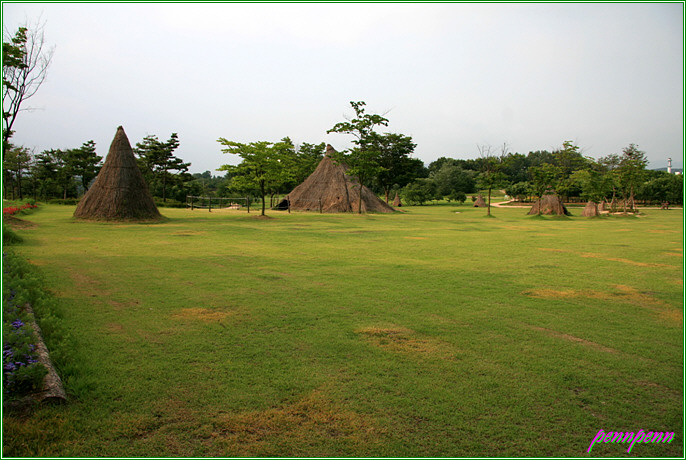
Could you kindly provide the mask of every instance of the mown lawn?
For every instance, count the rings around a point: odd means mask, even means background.
[[[597,431],[674,431],[673,443],[635,445],[630,455],[623,444],[596,444],[592,456],[683,456],[683,211],[647,210],[642,217],[580,218],[529,218],[522,209],[493,208],[494,218],[485,218],[485,210],[462,206],[410,207],[394,215],[330,215],[271,212],[272,219],[259,219],[244,212],[162,209],[167,221],[154,225],[85,223],[72,220],[73,207],[46,206],[26,218],[36,225],[18,230],[25,242],[14,249],[40,268],[73,341],[62,368],[70,401],[67,405],[40,408],[29,414],[4,413],[4,456],[568,456],[584,456]]]

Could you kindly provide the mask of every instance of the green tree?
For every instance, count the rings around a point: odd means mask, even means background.
[[[414,151],[416,146],[411,137],[402,134],[386,133],[382,135],[375,132],[371,132],[369,141],[379,153],[379,163],[380,169],[376,177],[376,183],[383,189],[386,202],[388,203],[390,190],[396,185],[400,187],[404,186],[415,178],[416,162],[410,157]]]
[[[295,150],[296,159],[295,160],[293,176],[294,176],[294,186],[303,182],[316,168],[322,159],[326,150],[326,144],[323,142],[319,144],[302,143]]]
[[[143,174],[146,178],[151,189],[160,194],[164,202],[166,202],[167,194],[167,187],[183,181],[186,177],[182,175],[187,172],[191,164],[183,162],[181,158],[176,157],[173,153],[179,146],[179,142],[177,133],[172,133],[169,140],[162,142],[154,135],[149,135],[144,138],[142,142],[136,144],[134,152],[139,158],[138,162]]]
[[[683,175],[671,174],[664,171],[653,171],[650,179],[643,183],[637,192],[637,197],[646,201],[657,204],[667,202],[678,205],[683,204]]]
[[[7,197],[7,186],[12,194],[12,199],[23,199],[23,185],[24,176],[29,170],[32,159],[31,153],[28,148],[23,147],[11,146],[11,148],[4,153],[3,160],[3,169],[5,185],[5,197]]]
[[[92,139],[82,144],[81,148],[67,150],[67,158],[70,163],[71,169],[71,173],[76,176],[80,177],[83,188],[87,191],[91,182],[97,175],[100,168],[100,164],[102,157],[97,155],[95,148],[96,144]]]
[[[630,210],[635,211],[635,202],[634,197],[636,189],[640,186],[644,179],[647,160],[644,152],[639,150],[635,144],[630,144],[628,147],[624,148],[620,157],[619,165],[617,169],[618,173],[618,181],[623,200],[623,204],[624,212],[627,212],[627,204]]]
[[[355,118],[348,121],[335,124],[327,133],[332,132],[350,134],[356,138],[351,142],[357,146],[350,149],[350,153],[346,155],[342,151],[340,157],[333,160],[345,162],[348,167],[347,173],[351,176],[357,178],[359,188],[366,185],[370,180],[378,176],[384,169],[381,165],[381,152],[379,146],[375,141],[377,137],[372,134],[376,126],[388,126],[388,120],[379,114],[366,114],[364,107],[366,103],[362,101],[358,102],[350,102],[355,112]],[[359,193],[358,213],[362,213],[362,193]]]
[[[464,170],[460,167],[451,163],[444,163],[442,167],[431,176],[436,184],[438,195],[442,197],[449,196],[451,200],[454,195],[458,197],[462,194],[472,193],[476,191],[475,171]]]
[[[553,156],[557,174],[555,192],[561,197],[567,198],[573,196],[577,196],[581,193],[576,183],[572,178],[573,172],[590,168],[589,160],[583,157],[579,147],[574,145],[572,141],[564,141],[562,148],[553,152]]]
[[[516,200],[523,201],[532,194],[532,186],[530,182],[526,181],[521,181],[509,185],[505,190],[508,195]]]
[[[612,154],[605,157],[602,157],[597,160],[597,164],[601,167],[604,173],[604,178],[607,182],[609,186],[608,193],[605,198],[610,204],[612,213],[616,211],[616,205],[617,201],[616,198],[619,187],[619,172],[620,156],[616,154]]]
[[[293,170],[291,162],[293,158],[293,144],[289,141],[283,140],[278,143],[262,141],[246,144],[230,141],[224,138],[219,138],[218,142],[227,148],[222,149],[223,153],[239,155],[242,159],[240,165],[223,165],[218,170],[232,172],[233,186],[239,188],[255,187],[259,191],[262,201],[262,208],[261,215],[265,216],[266,200],[266,194],[273,189],[277,189],[290,178]]]
[[[436,185],[432,178],[419,178],[404,187],[401,191],[401,195],[406,202],[410,204],[415,204],[422,205],[426,202],[435,198],[436,194]]]
[[[534,166],[529,169],[531,177],[531,188],[538,200],[541,200],[543,196],[546,192],[552,192],[557,189],[558,181],[561,174],[558,167],[550,163],[543,163],[538,166]],[[539,215],[541,210],[539,205]]]
[[[487,216],[491,217],[491,202],[492,190],[502,187],[506,185],[506,175],[501,171],[506,154],[507,146],[505,143],[500,156],[493,154],[490,146],[486,145],[477,146],[480,153],[481,167],[481,171],[477,178],[477,184],[480,189],[487,190],[488,199],[487,204]]]

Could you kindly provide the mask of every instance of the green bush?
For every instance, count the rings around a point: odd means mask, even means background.
[[[2,228],[3,238],[3,246],[7,246],[23,242],[23,239],[12,230],[9,226],[5,224]]]
[[[166,202],[161,199],[162,198],[154,197],[154,201],[157,207],[178,208],[185,208],[187,203],[176,200],[171,199],[167,198]]]
[[[52,199],[48,200],[49,205],[50,204],[67,205],[77,205],[80,199],[76,198],[68,198],[66,199]]]

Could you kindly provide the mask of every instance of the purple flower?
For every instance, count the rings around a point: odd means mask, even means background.
[[[11,323],[14,328],[17,329],[18,329],[24,326],[24,323],[20,320],[18,319]]]

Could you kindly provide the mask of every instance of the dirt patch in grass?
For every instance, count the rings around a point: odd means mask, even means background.
[[[503,225],[500,227],[508,230],[523,231],[531,231],[531,228],[523,226],[509,225]]]
[[[624,285],[615,285],[616,292],[604,292],[592,290],[574,290],[572,289],[560,290],[544,288],[526,290],[521,292],[521,294],[531,297],[543,299],[560,299],[589,298],[613,301],[621,301],[642,307],[656,312],[659,318],[672,322],[683,322],[683,312],[677,309],[647,293],[642,292],[630,286]]]
[[[138,304],[138,301],[122,302],[110,299],[108,299],[107,302],[110,306],[112,306],[115,310],[120,311]]]
[[[220,321],[232,315],[233,312],[222,311],[205,308],[199,308],[189,308],[183,309],[173,315],[174,318],[179,319],[189,319],[207,322],[213,322]]]
[[[111,295],[110,291],[103,289],[103,284],[99,281],[84,273],[67,267],[67,272],[74,285],[74,289],[83,295],[89,297],[107,298]],[[63,289],[60,295],[64,295],[65,291]]]
[[[678,233],[678,231],[674,230],[662,230],[654,229],[652,230],[647,230],[648,233],[664,234],[671,233]]]
[[[667,256],[682,257],[683,257],[683,253],[679,252],[663,252],[662,254]]]
[[[445,359],[450,360],[454,359],[455,352],[447,343],[435,338],[423,337],[414,331],[403,327],[392,326],[390,327],[367,327],[356,330],[356,332],[373,345],[389,351],[406,354],[431,358]]]
[[[328,398],[325,390],[320,388],[313,391],[293,403],[260,411],[252,411],[229,415],[221,415],[216,423],[215,431],[211,435],[214,439],[215,444],[223,445],[223,455],[234,457],[273,456],[280,456],[287,452],[286,456],[318,456],[324,454],[310,448],[319,441],[335,439],[343,445],[361,452],[371,443],[375,443],[379,436],[384,430],[377,427],[372,419],[352,411]]]
[[[616,258],[604,256],[600,254],[594,253],[580,253],[579,256],[586,258],[595,258],[610,261],[614,261],[636,266],[643,267],[669,267],[669,265],[664,264],[646,263],[634,261],[628,259],[620,258]]]
[[[417,240],[424,240],[428,238],[424,237],[411,237],[405,236],[407,237],[402,237],[406,239]]]
[[[121,324],[117,323],[109,323],[105,325],[106,330],[110,332],[117,333],[123,332],[124,328]]]
[[[536,248],[539,250],[550,252],[567,253],[577,255],[581,257],[588,258],[594,258],[603,260],[623,263],[636,266],[645,267],[674,267],[671,265],[666,264],[650,263],[646,263],[634,261],[628,259],[620,258],[608,257],[608,256],[596,253],[584,252],[579,252],[570,250],[554,248]]]
[[[617,353],[619,350],[599,344],[595,342],[557,331],[541,327],[530,325],[526,325],[531,329],[538,331],[543,332],[549,336],[559,338],[568,341],[578,343],[593,349],[609,353]]]
[[[665,305],[663,302],[647,294],[642,293],[634,288],[624,285],[616,285],[617,292],[604,292],[592,290],[576,290],[572,289],[560,290],[546,288],[525,290],[521,293],[531,297],[542,298],[576,298],[581,297],[611,300],[624,300],[635,304]]]
[[[522,291],[522,294],[531,297],[546,299],[551,298],[555,298],[559,299],[579,297],[579,291],[569,290],[560,290],[541,288],[543,289],[533,289]]]
[[[3,216],[3,224],[9,225],[13,229],[31,229],[37,227],[37,224],[12,216]]]

